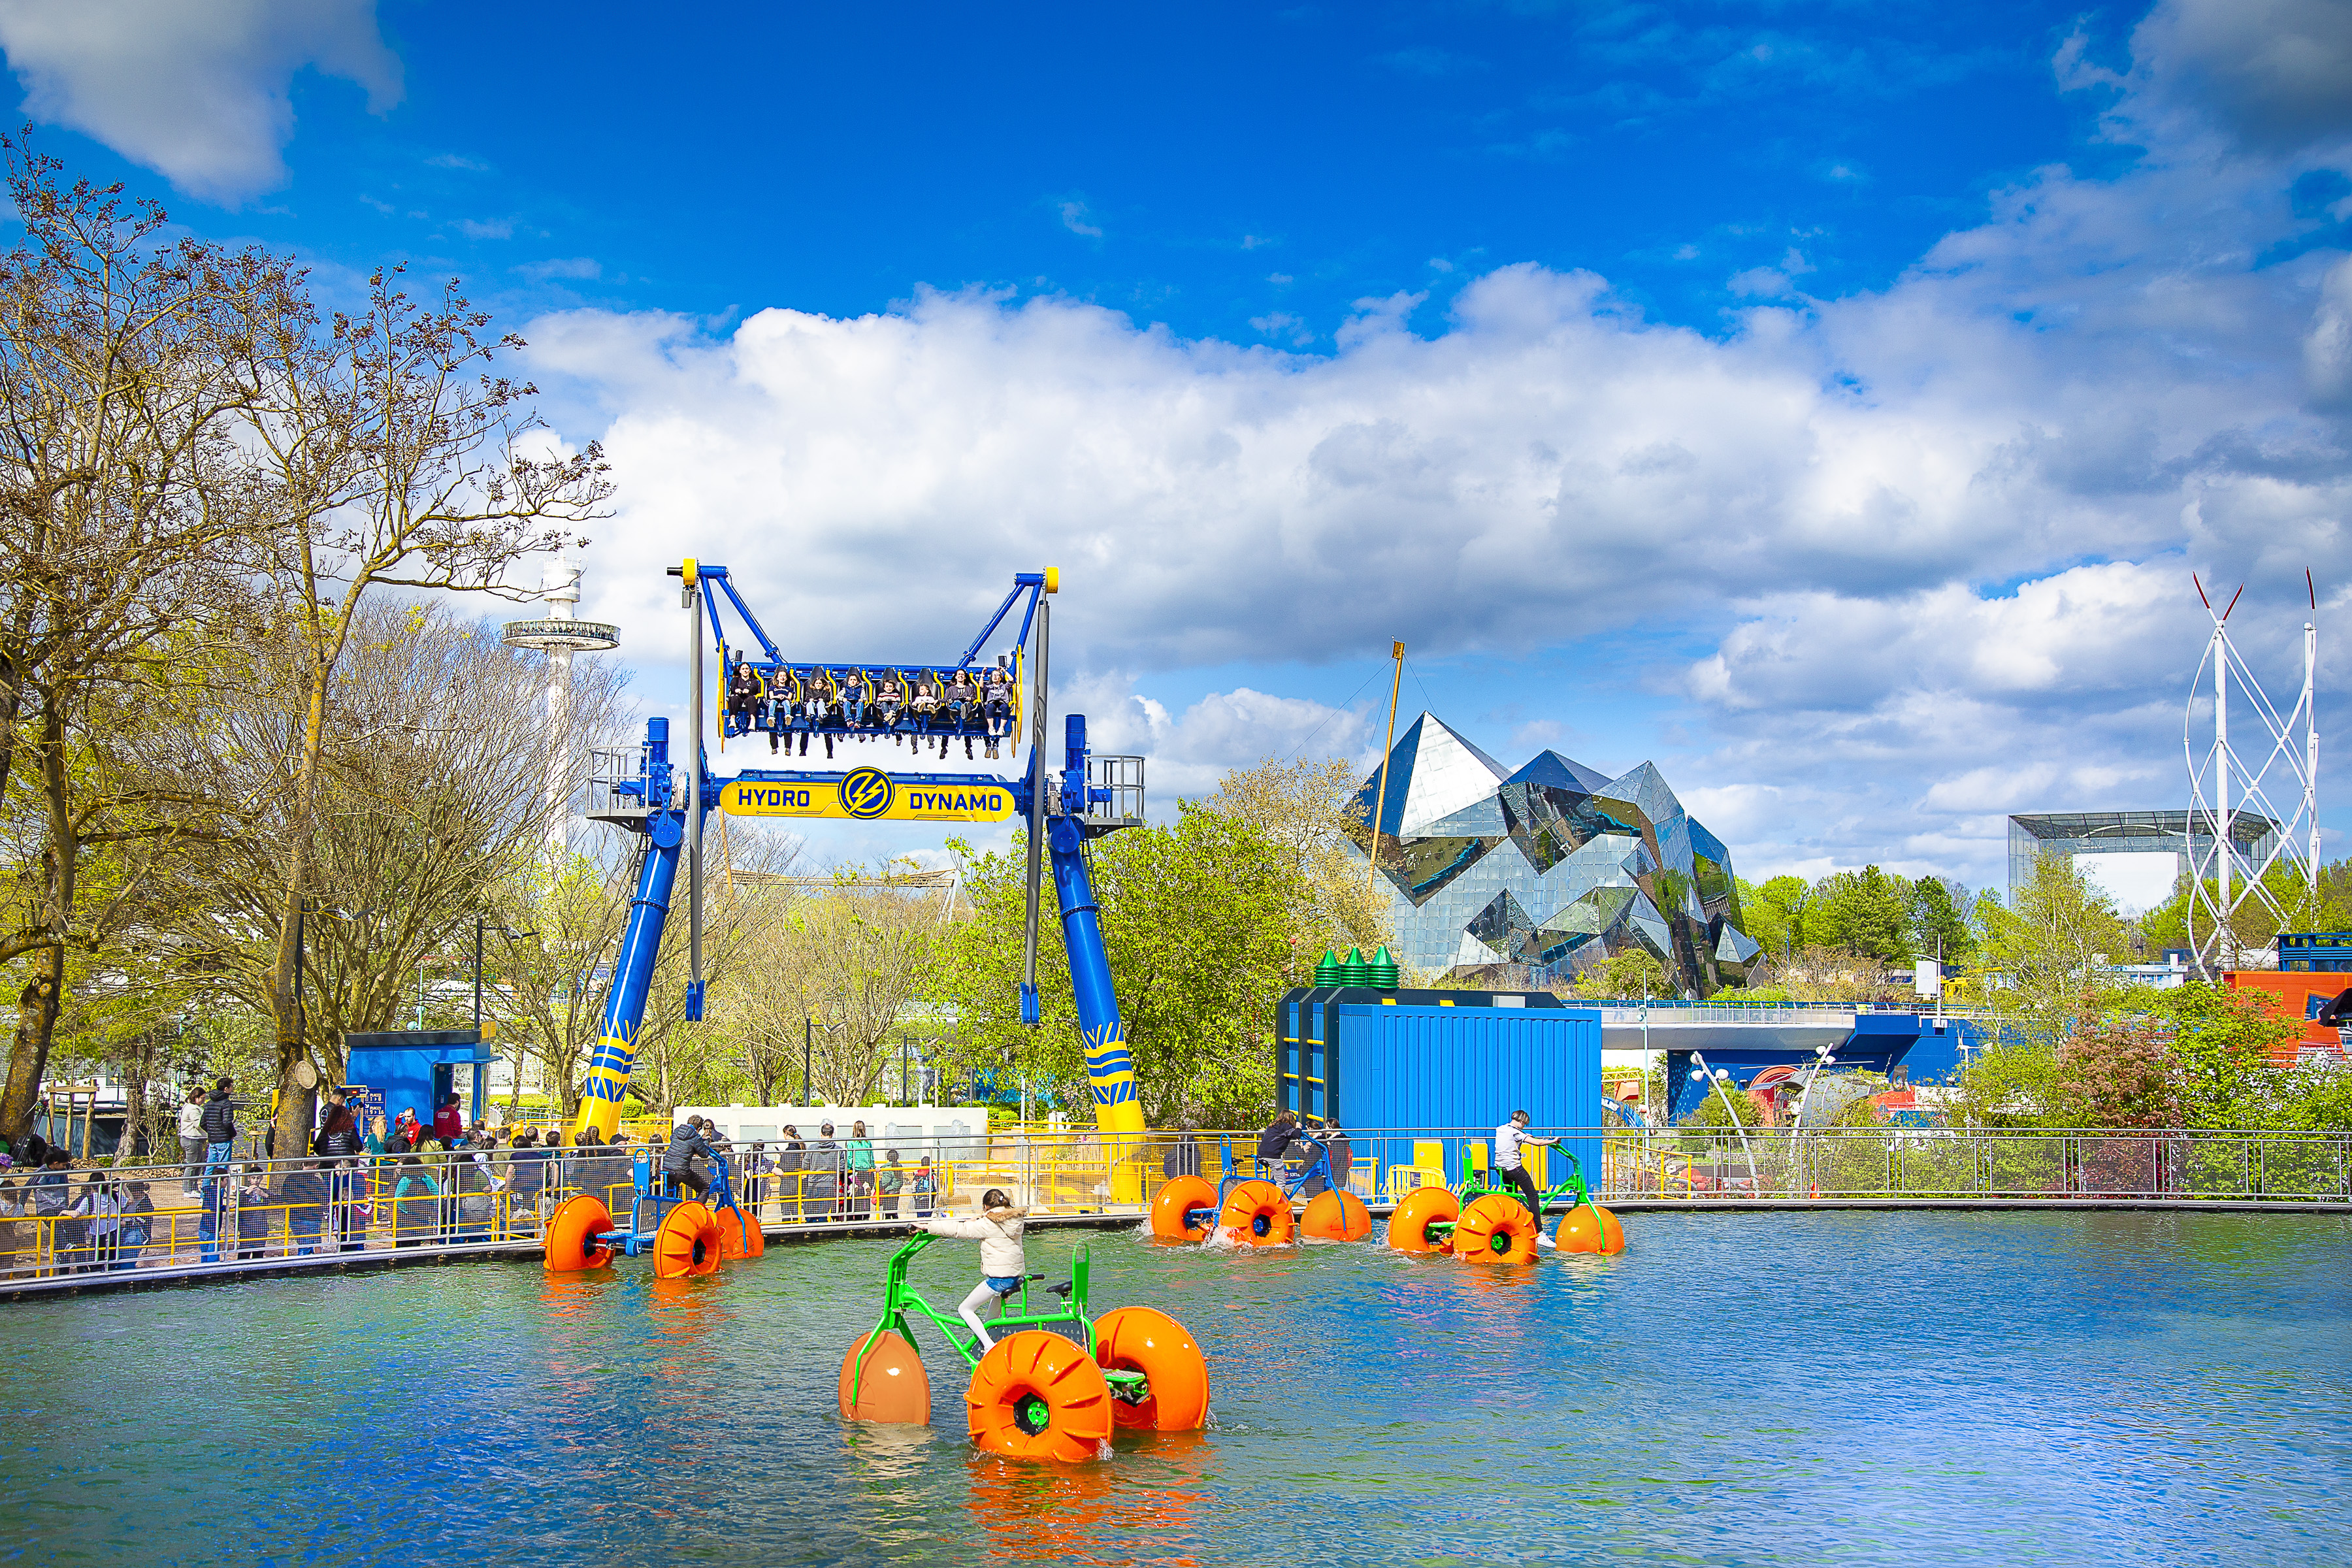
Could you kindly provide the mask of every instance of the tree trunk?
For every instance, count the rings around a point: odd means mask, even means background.
[[[32,974],[19,994],[16,1029],[12,1048],[5,1093],[0,1095],[0,1131],[16,1143],[31,1131],[47,1053],[59,1005],[64,955],[61,944],[37,949],[30,958]]]
[[[302,909],[310,866],[310,829],[315,802],[317,773],[322,744],[330,665],[319,657],[314,635],[313,658],[289,852],[288,873],[271,993],[276,1033],[276,1152],[289,1159],[307,1152],[317,1103],[315,1069],[310,1086],[299,1082],[300,1068],[311,1059],[301,1010],[296,1003],[295,982],[300,957]]]

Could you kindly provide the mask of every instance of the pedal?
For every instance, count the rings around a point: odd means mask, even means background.
[[[1148,1381],[1142,1373],[1130,1371],[1107,1371],[1101,1373],[1114,1399],[1131,1405],[1139,1405],[1149,1395]]]

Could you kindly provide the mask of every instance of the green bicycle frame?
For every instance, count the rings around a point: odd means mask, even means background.
[[[912,1347],[916,1342],[910,1329],[909,1314],[918,1314],[929,1321],[972,1370],[979,1366],[982,1357],[977,1336],[970,1335],[961,1321],[935,1310],[908,1280],[908,1269],[912,1258],[939,1238],[919,1232],[891,1256],[886,1273],[886,1298],[881,1316],[864,1344],[852,1382],[851,1406],[856,1407],[866,1363],[885,1331],[897,1332]],[[1069,1296],[1062,1308],[1040,1312],[1030,1310],[1028,1277],[1024,1275],[1021,1287],[1021,1310],[992,1321],[1003,1331],[1075,1324],[1089,1357],[1097,1352],[1095,1330],[1087,1310],[1090,1273],[1090,1251],[1083,1243],[1072,1250]],[[1104,1376],[1116,1393],[1131,1392],[1126,1385],[1141,1386],[1143,1373],[1105,1370]]]

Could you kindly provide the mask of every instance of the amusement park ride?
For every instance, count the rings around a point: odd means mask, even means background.
[[[1051,571],[1019,574],[997,613],[954,662],[796,664],[772,641],[724,569],[688,560],[676,569],[688,618],[691,754],[674,756],[667,720],[656,717],[635,753],[600,753],[586,816],[638,836],[635,891],[573,1137],[615,1131],[679,871],[686,871],[688,1020],[703,1016],[700,842],[709,814],[955,824],[1024,819],[1029,876],[1020,1013],[1029,1027],[1042,1021],[1035,963],[1042,872],[1050,865],[1112,1198],[1139,1202],[1141,1113],[1084,852],[1088,841],[1143,820],[1142,760],[1090,753],[1084,715],[1066,717],[1061,769],[1046,768]],[[1149,1308],[1123,1308],[1095,1321],[1087,1315],[1087,1251],[1077,1248],[1060,1309],[1023,1310],[999,1320],[1009,1332],[991,1348],[962,1333],[906,1282],[906,1265],[932,1237],[919,1235],[892,1259],[881,1321],[845,1355],[840,1404],[845,1417],[927,1423],[929,1394],[909,1327],[912,1317],[929,1320],[971,1370],[965,1402],[972,1436],[1000,1454],[1090,1458],[1116,1426],[1189,1430],[1203,1424],[1209,1387],[1199,1350],[1178,1324]],[[759,1255],[761,1227],[731,1202],[722,1157],[710,1204],[669,1194],[647,1155],[637,1157],[628,1226],[617,1227],[596,1195],[573,1197],[549,1222],[546,1267],[558,1273],[601,1267],[615,1253],[652,1253],[659,1278],[707,1273],[723,1257]],[[924,743],[986,738],[992,757],[1029,715],[1029,766],[1021,777],[860,767],[746,769],[728,778],[712,773],[703,747],[706,641],[717,648],[722,740],[766,730],[773,752],[822,737],[826,746],[887,737],[919,755]],[[973,663],[1016,609],[1021,612],[1010,655],[992,669]],[[721,602],[740,616],[745,639],[730,646]]]
[[[1062,768],[1046,769],[1050,596],[1058,587],[1056,572],[1020,573],[996,614],[955,661],[795,663],[786,658],[745,603],[725,568],[688,560],[670,573],[682,579],[682,605],[688,613],[689,725],[698,738],[704,732],[705,641],[715,644],[724,681],[747,669],[762,691],[839,689],[850,672],[868,682],[976,674],[974,660],[1017,608],[1022,612],[1013,644],[1013,714],[1030,713],[1030,758],[1024,776],[899,771],[873,767],[747,769],[727,778],[713,773],[699,744],[691,760],[673,755],[667,720],[653,718],[636,754],[600,752],[586,815],[639,836],[634,895],[576,1128],[608,1139],[617,1126],[681,861],[687,880],[688,963],[686,1017],[699,1020],[704,1005],[701,952],[701,828],[714,808],[733,816],[961,824],[1022,817],[1028,826],[1028,891],[1021,1016],[1033,1028],[1041,1020],[1035,972],[1041,869],[1050,862],[1099,1131],[1113,1136],[1145,1131],[1083,850],[1090,840],[1143,820],[1142,759],[1090,753],[1083,714],[1066,717]],[[824,736],[831,742],[978,738],[976,711],[894,710],[838,700],[727,708],[721,737],[763,728],[781,737]],[[1139,1202],[1141,1179],[1131,1160],[1113,1159],[1110,1178],[1115,1201]],[[730,647],[720,598],[741,620],[746,641]]]

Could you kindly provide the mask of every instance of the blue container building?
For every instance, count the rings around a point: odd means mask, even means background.
[[[1395,991],[1345,986],[1293,989],[1277,1005],[1276,1031],[1276,1103],[1308,1121],[1346,1130],[1358,1157],[1379,1160],[1381,1169],[1413,1163],[1417,1142],[1443,1141],[1449,1180],[1469,1143],[1491,1144],[1493,1131],[1517,1110],[1529,1110],[1535,1134],[1563,1137],[1560,1151],[1574,1156],[1588,1181],[1598,1186],[1601,1173],[1601,1016],[1596,1009],[1569,1005],[1549,993]],[[1548,1163],[1549,1181],[1563,1179],[1557,1152]]]

